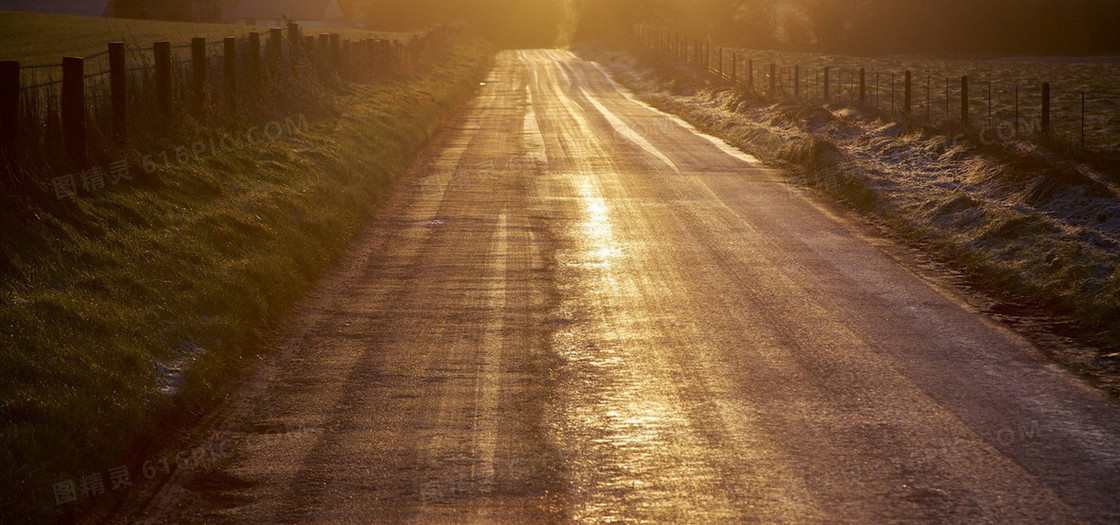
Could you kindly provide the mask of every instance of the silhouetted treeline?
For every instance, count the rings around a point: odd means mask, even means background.
[[[554,46],[566,20],[565,0],[349,0],[350,7],[367,23],[367,28],[377,30],[419,29],[443,22],[465,21],[502,45],[520,47]]]
[[[579,0],[340,0],[340,4],[347,18],[356,22],[364,22],[368,29],[395,31],[418,30],[449,22],[467,22],[501,45],[516,47],[554,46],[560,34],[570,30],[573,10],[567,8]],[[116,16],[127,18],[220,22],[236,9],[238,0],[115,0],[114,4]],[[315,0],[293,0],[308,2]]]
[[[832,52],[883,53],[1024,54],[1092,54],[1120,51],[1120,1],[1114,0],[802,0],[797,9],[804,27],[792,32],[786,40],[793,47],[809,47]]]
[[[803,49],[837,53],[996,54],[1095,54],[1120,52],[1120,0],[582,0],[582,33],[600,36],[621,30],[636,22],[662,25],[722,44],[758,48]]]
[[[419,29],[443,22],[466,21],[502,45],[522,47],[555,45],[569,35],[598,38],[627,37],[636,23],[666,26],[719,44],[755,48],[779,48],[855,54],[907,53],[916,54],[1099,54],[1120,52],[1120,0],[341,0],[343,9],[351,19],[365,21],[369,29],[400,30]],[[144,18],[189,19],[191,10],[233,4],[234,0],[116,0],[119,15]]]
[[[207,22],[221,22],[223,5],[222,0],[113,0],[113,10],[114,16],[124,18]]]

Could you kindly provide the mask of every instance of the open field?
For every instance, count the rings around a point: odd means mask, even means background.
[[[139,46],[150,47],[156,40],[167,40],[175,44],[188,43],[192,37],[205,37],[208,41],[231,36],[243,36],[252,31],[268,31],[263,27],[215,24],[202,24],[109,18],[90,18],[48,14],[15,12],[0,12],[0,60],[16,60],[26,65],[59,63],[62,56],[87,56],[104,51],[108,41],[122,41]],[[407,39],[411,33],[397,33],[344,30],[336,31],[346,38]]]

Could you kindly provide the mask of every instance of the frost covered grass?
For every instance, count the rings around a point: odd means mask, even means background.
[[[1120,344],[1120,181],[1120,165],[1106,157],[1078,157],[1043,142],[1014,140],[993,144],[972,132],[883,119],[878,113],[785,101],[774,102],[710,83],[692,71],[653,61],[639,61],[629,54],[585,46],[579,52],[605,65],[620,82],[657,108],[678,114],[701,129],[719,136],[768,163],[787,168],[791,175],[832,195],[937,257],[966,272],[978,286],[1070,318],[1080,339],[1096,347],[1091,356],[1065,359],[1066,364],[1101,380],[1102,385],[1118,392],[1120,372],[1116,351]]]
[[[902,111],[905,71],[912,72],[913,115],[937,123],[960,120],[960,77],[968,76],[970,84],[969,106],[972,122],[986,127],[990,108],[992,128],[1009,137],[1015,128],[1016,102],[1017,97],[1020,135],[1033,135],[1039,132],[1043,83],[1051,83],[1052,134],[1071,144],[1078,144],[1081,125],[1081,93],[1085,94],[1086,147],[1112,151],[1120,149],[1120,57],[1009,57],[979,58],[867,57],[774,51],[736,50],[742,62],[740,75],[745,75],[745,60],[754,61],[755,87],[766,87],[769,63],[778,66],[778,88],[788,94],[792,89],[795,65],[800,67],[802,93],[823,102],[823,69],[830,67],[831,100],[849,102],[858,98],[858,72],[861,67],[866,70],[866,93],[868,104],[884,111]],[[991,103],[989,107],[989,86],[991,90]]]

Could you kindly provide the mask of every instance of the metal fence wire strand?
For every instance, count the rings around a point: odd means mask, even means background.
[[[713,59],[710,67],[704,68],[704,45],[682,53],[662,46],[668,31],[644,26],[639,32],[647,48],[685,64],[692,64],[761,97],[778,97],[813,104],[867,105],[862,109],[893,118],[903,118],[952,127],[961,126],[985,140],[1004,140],[1038,137],[1085,149],[1120,152],[1120,126],[1116,125],[1115,113],[1120,107],[1120,84],[1099,85],[1092,80],[1120,74],[1120,66],[1110,61],[1070,61],[1050,65],[1027,61],[985,61],[858,57],[820,55],[808,58],[776,51],[722,50],[732,55],[735,69],[729,69],[729,63]],[[800,82],[805,89],[794,89],[795,80],[788,65],[792,59],[801,65]],[[777,64],[779,73],[771,93],[768,76],[769,64]],[[752,77],[751,64],[759,65],[761,81]],[[1043,84],[1050,84],[1049,100],[1044,102]],[[961,100],[967,83],[967,100]],[[864,74],[862,84],[858,73],[863,68]],[[1052,82],[1051,78],[1062,78],[1062,83]],[[684,37],[686,44],[698,40]],[[1085,88],[1092,85],[1095,93]]]
[[[332,87],[342,82],[371,82],[412,71],[412,61],[430,50],[432,32],[403,44],[397,41],[366,39],[329,38],[331,45],[323,46],[323,35],[317,32],[301,32],[304,38],[314,38],[315,51],[309,55],[301,40],[293,42],[292,25],[279,33],[258,33],[255,39],[245,34],[233,36],[236,68],[226,69],[226,38],[206,41],[206,84],[193,84],[193,43],[181,42],[167,46],[171,51],[169,71],[156,66],[155,44],[140,43],[134,38],[123,41],[123,79],[117,79],[110,67],[112,52],[108,49],[81,57],[81,74],[73,77],[81,86],[82,110],[88,124],[83,131],[84,143],[98,149],[114,140],[124,141],[164,129],[180,120],[180,114],[196,113],[206,117],[248,113],[267,108],[289,110],[302,104],[320,104]],[[68,105],[62,103],[64,61],[25,65],[19,68],[19,118],[15,124],[23,141],[36,147],[21,149],[26,159],[49,158],[61,151],[61,129],[75,120],[64,118]],[[114,105],[113,86],[117,80],[123,80],[125,104]],[[195,107],[184,102],[201,92],[203,104]],[[120,121],[125,123],[127,138],[116,135]],[[232,71],[233,81],[226,79]],[[274,54],[278,43],[279,57]],[[259,41],[259,47],[249,45]]]

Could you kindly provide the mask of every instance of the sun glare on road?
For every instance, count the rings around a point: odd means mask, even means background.
[[[610,219],[609,206],[589,179],[583,178],[578,185],[577,190],[586,218],[580,225],[580,231],[588,249],[586,253],[588,260],[582,263],[591,266],[609,266],[612,260],[620,254],[621,250],[616,244]]]
[[[1120,0],[88,0],[0,0],[0,452],[0,523],[494,523],[1120,523],[1120,125]]]

